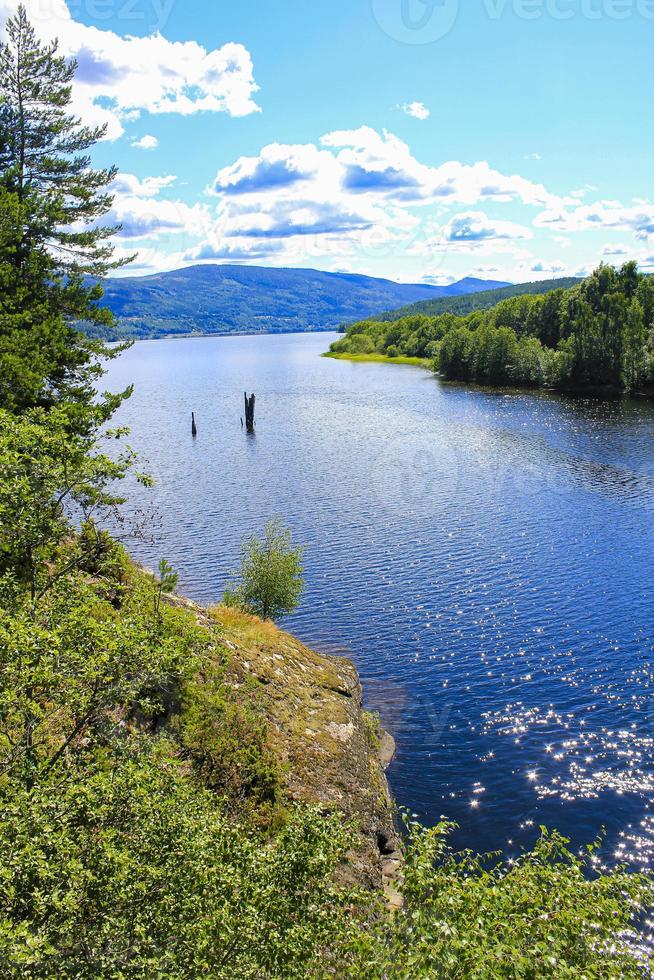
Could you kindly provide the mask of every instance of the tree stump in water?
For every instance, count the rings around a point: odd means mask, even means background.
[[[245,417],[246,429],[248,433],[254,433],[254,421],[255,399],[255,394],[252,394],[249,398],[246,391],[245,396]]]

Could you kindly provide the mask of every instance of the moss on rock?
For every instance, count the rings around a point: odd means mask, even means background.
[[[320,655],[273,624],[230,607],[218,606],[207,610],[181,597],[169,596],[168,602],[194,611],[199,624],[218,629],[221,650],[216,652],[227,664],[225,678],[247,705],[255,698],[258,712],[262,712],[268,727],[268,743],[276,762],[285,798],[317,805],[327,812],[341,812],[357,830],[356,839],[341,877],[376,889],[389,883],[388,867],[399,859],[399,842],[393,819],[393,806],[381,758],[383,749],[386,764],[390,761],[388,736],[379,729],[376,737],[370,737],[376,725],[364,710],[361,685],[354,665],[346,658]]]

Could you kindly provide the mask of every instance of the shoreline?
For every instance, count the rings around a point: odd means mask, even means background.
[[[377,363],[419,367],[428,370],[444,385],[461,387],[477,391],[502,394],[545,393],[571,397],[594,398],[603,401],[632,400],[654,400],[654,389],[643,389],[631,392],[605,385],[573,385],[561,388],[551,385],[527,385],[495,384],[469,379],[446,378],[433,368],[433,359],[403,356],[391,357],[381,354],[352,354],[326,351],[319,356],[326,358],[357,363]]]
[[[253,337],[303,336],[309,334],[321,334],[334,333],[339,334],[343,333],[337,327],[329,327],[319,328],[314,327],[300,330],[272,331],[246,331],[238,330],[234,331],[202,333],[178,333],[164,334],[159,336],[129,337],[114,339],[107,339],[103,341],[109,346],[116,346],[127,343],[131,345],[141,343],[158,341],[218,339]],[[102,339],[91,334],[84,334],[90,339],[95,340]]]
[[[387,364],[418,367],[432,371],[432,360],[425,358],[411,357],[401,355],[397,357],[391,357],[381,354],[352,354],[333,352],[328,351],[321,354],[322,357],[337,360],[342,360],[363,363],[382,363]]]

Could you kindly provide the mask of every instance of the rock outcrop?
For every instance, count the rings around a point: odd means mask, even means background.
[[[394,887],[401,868],[400,842],[393,819],[393,804],[384,771],[394,754],[393,738],[379,729],[376,718],[364,710],[362,690],[356,668],[348,659],[318,654],[273,624],[223,606],[205,610],[182,597],[171,597],[170,602],[194,610],[199,621],[218,623],[222,642],[228,651],[232,683],[243,688],[244,698],[253,679],[257,683],[259,698],[266,715],[273,750],[279,761],[286,792],[290,799],[314,804],[326,811],[341,811],[357,830],[356,841],[341,876],[344,880],[378,889],[384,887],[390,903],[397,905],[401,900]]]

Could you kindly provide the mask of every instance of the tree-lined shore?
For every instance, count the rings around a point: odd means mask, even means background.
[[[477,310],[462,317],[448,312],[437,316],[413,315],[391,322],[366,320],[349,327],[344,337],[331,344],[331,352],[340,355],[380,355],[390,359],[408,357],[428,360],[439,374],[448,380],[473,381],[490,385],[540,387],[547,386],[563,390],[615,393],[654,393],[654,279],[638,272],[636,263],[630,262],[617,269],[603,264],[589,277],[569,289],[557,289],[542,295],[523,295],[504,300],[488,310]]]

